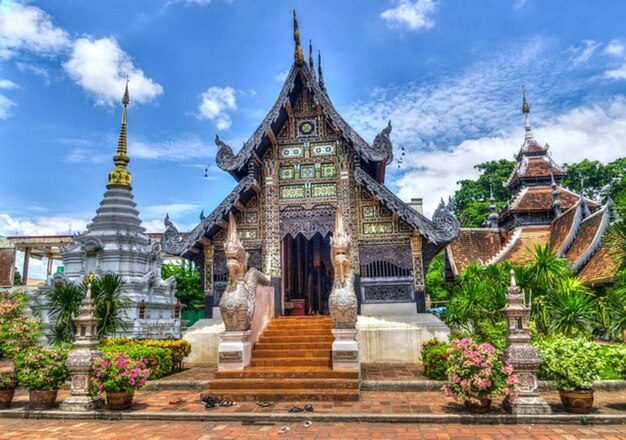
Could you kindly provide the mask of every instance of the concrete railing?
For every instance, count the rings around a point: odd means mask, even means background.
[[[251,333],[250,342],[255,345],[260,336],[273,316],[274,308],[274,289],[270,286],[265,286],[258,284],[257,286],[255,300],[255,308],[251,323]]]

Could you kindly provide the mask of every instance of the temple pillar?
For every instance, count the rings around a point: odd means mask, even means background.
[[[263,162],[263,174],[264,178],[263,193],[263,219],[265,226],[262,255],[263,257],[263,273],[267,274],[271,279],[271,284],[274,288],[274,293],[275,297],[274,304],[274,315],[279,316],[282,312],[282,292],[280,279],[281,277],[281,248],[279,199],[278,176],[279,161],[274,159],[268,159]]]
[[[411,238],[411,250],[413,265],[414,288],[416,293],[416,308],[418,313],[423,313],[430,308],[430,298],[427,292],[425,292],[425,286],[422,249],[422,237],[416,230]]]
[[[353,269],[356,277],[360,275],[358,244],[358,225],[356,213],[356,188],[353,176],[354,172],[353,167],[354,163],[353,156],[348,150],[345,149],[337,155],[339,169],[339,173],[337,185],[337,193],[338,207],[342,210],[345,228],[350,237],[352,237],[351,252],[350,256],[352,261]]]
[[[22,275],[21,273],[22,279],[22,284],[25,286],[29,285],[28,284],[28,279],[29,263],[31,251],[31,247],[26,247],[24,250],[24,257]]]
[[[204,243],[203,247],[204,251],[204,266],[203,274],[204,278],[203,282],[205,298],[205,319],[213,319],[214,294],[213,282],[214,278],[213,274],[214,270],[214,247],[212,243]]]
[[[47,260],[46,278],[50,277],[52,273],[53,261],[52,255],[48,253]]]

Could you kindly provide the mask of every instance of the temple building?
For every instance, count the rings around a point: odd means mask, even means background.
[[[336,209],[341,207],[347,231],[352,238],[351,256],[360,315],[374,315],[383,309],[414,315],[428,308],[428,294],[423,287],[428,264],[458,233],[459,223],[443,201],[430,220],[399,198],[385,186],[385,169],[393,161],[393,147],[390,139],[391,123],[384,127],[370,145],[336,111],[325,86],[320,55],[315,68],[311,43],[307,62],[303,54],[297,21],[294,14],[294,60],[277,100],[257,129],[236,154],[230,146],[216,136],[218,167],[232,176],[236,186],[221,203],[194,228],[186,238],[182,238],[168,217],[165,221],[167,228],[161,241],[165,251],[194,261],[203,274],[207,317],[211,317],[225,287],[227,278],[227,263],[224,252],[225,233],[229,214],[234,214],[238,233],[249,255],[248,265],[270,276],[275,295],[275,314],[326,314],[333,276],[330,258],[330,238],[333,233]]]
[[[609,247],[605,239],[612,214],[612,202],[610,197],[605,207],[561,186],[560,182],[567,172],[554,162],[549,151],[549,145],[542,146],[535,140],[529,118],[530,108],[524,93],[522,109],[525,119],[525,136],[523,144],[515,157],[517,162],[511,175],[505,184],[513,195],[504,208],[498,214],[492,192],[490,197],[491,205],[486,228],[461,228],[458,237],[452,241],[446,250],[446,268],[448,276],[457,276],[471,263],[491,264],[508,261],[524,265],[532,256],[535,245],[550,245],[553,253],[566,259],[574,274],[586,284],[595,285],[610,282],[618,269],[610,256]]]

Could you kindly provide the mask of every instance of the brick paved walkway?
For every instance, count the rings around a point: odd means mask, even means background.
[[[547,426],[543,425],[529,426],[518,425],[514,426],[504,425],[495,426],[473,425],[436,425],[315,423],[310,428],[305,428],[302,423],[246,425],[240,423],[174,422],[161,422],[149,421],[137,422],[49,420],[18,420],[0,419],[0,439],[27,439],[31,440],[56,439],[68,440],[89,438],[98,439],[126,439],[130,440],[153,439],[173,439],[177,440],[192,439],[219,439],[223,440],[280,438],[289,439],[337,439],[348,440],[383,439],[387,440],[398,439],[432,439],[436,440],[455,439],[534,439],[539,440],[604,439],[611,440],[626,439],[626,428],[622,426]],[[283,426],[288,426],[291,430],[283,435],[278,433]]]
[[[397,392],[363,391],[359,402],[278,402],[267,408],[257,406],[255,402],[238,402],[235,406],[207,409],[200,403],[198,391],[181,391],[167,390],[165,391],[136,391],[132,411],[136,412],[155,413],[163,412],[198,413],[212,412],[225,414],[232,413],[286,413],[295,404],[302,406],[307,403],[313,403],[316,413],[327,414],[465,414],[464,408],[450,399],[445,398],[441,392]],[[596,391],[594,397],[594,409],[592,414],[624,414],[626,410],[626,390],[620,391]],[[551,404],[554,414],[566,414],[557,392],[548,392],[541,395]],[[24,408],[29,400],[27,390],[19,389],[15,395],[12,408]],[[505,414],[500,405],[500,400],[496,398],[491,410],[491,414]],[[68,395],[66,389],[59,391],[58,403]],[[168,402],[180,398],[182,403],[173,405]]]

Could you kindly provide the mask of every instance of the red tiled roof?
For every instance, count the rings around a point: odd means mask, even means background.
[[[576,275],[584,284],[593,284],[600,283],[612,280],[618,272],[618,266],[612,254],[611,256],[611,245],[607,241],[605,235],[600,245],[596,251],[582,268],[578,272]]]
[[[553,253],[559,253],[568,249],[562,249],[572,234],[574,233],[573,228],[577,227],[576,220],[579,209],[577,204],[566,211],[551,223],[550,245]]]
[[[501,251],[502,253],[492,260],[493,263],[504,261],[510,261],[517,264],[525,264],[531,259],[536,245],[544,245],[548,242],[550,235],[550,227],[546,226],[534,227],[523,227],[517,236],[512,238],[512,241],[506,245]]]
[[[576,232],[576,236],[570,247],[566,252],[565,256],[569,263],[573,265],[577,263],[580,258],[592,247],[602,224],[603,216],[606,211],[605,209],[599,211],[584,219]]]
[[[522,189],[512,201],[509,208],[510,212],[546,211],[551,211],[553,201],[552,188],[548,186],[538,186],[534,187],[529,187]],[[560,186],[556,188],[559,192],[559,198],[561,202],[561,207],[562,211],[566,211],[577,203],[580,196]],[[592,209],[599,206],[597,203],[585,198],[588,207]]]
[[[450,243],[447,248],[448,257],[451,263],[455,275],[460,274],[471,262],[481,262],[485,263],[493,257],[500,249],[504,241],[500,231],[492,229],[461,229],[457,238]]]

